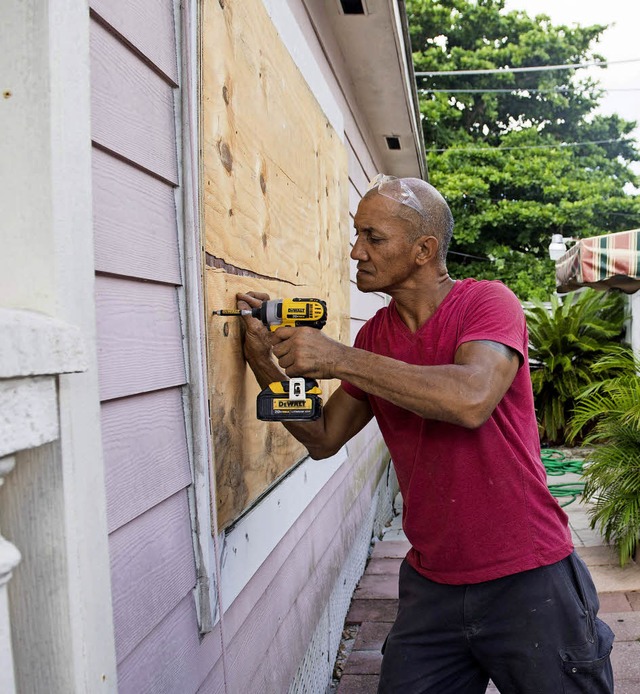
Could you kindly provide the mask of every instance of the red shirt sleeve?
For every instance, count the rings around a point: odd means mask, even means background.
[[[524,313],[519,301],[513,292],[499,281],[479,283],[477,291],[471,293],[457,341],[456,350],[462,343],[478,340],[489,340],[501,343],[517,351],[521,358],[521,364],[526,360],[528,345],[528,338]]]

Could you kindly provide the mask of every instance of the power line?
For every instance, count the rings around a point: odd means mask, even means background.
[[[524,87],[515,87],[508,89],[495,89],[491,88],[487,89],[439,89],[419,88],[418,91],[425,93],[509,93],[518,92],[541,93],[561,93],[569,91],[569,87],[563,87],[543,89],[532,89]],[[640,91],[640,88],[613,88],[593,87],[607,92],[620,91]]]
[[[604,140],[579,142],[551,144],[552,145],[533,145],[497,147],[471,148],[457,148],[453,147],[437,149],[427,149],[426,152],[444,152],[452,150],[458,152],[484,152],[486,153],[498,151],[533,149],[558,148],[573,147],[594,144],[604,144],[620,142],[631,143],[627,140],[620,138]]]
[[[596,61],[584,63],[580,63],[540,66],[518,67],[510,67],[506,66],[499,68],[467,70],[456,70],[442,71],[422,72],[424,71],[415,72],[416,77],[450,76],[455,75],[478,75],[489,74],[512,73],[529,72],[583,68],[593,66],[605,67],[609,65],[627,63],[640,62],[640,58],[611,61]]]

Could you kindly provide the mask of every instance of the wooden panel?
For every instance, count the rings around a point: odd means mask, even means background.
[[[231,272],[206,269],[209,309],[235,305],[235,291],[266,290],[273,297],[316,296],[327,300],[330,324],[326,329],[334,338],[349,340],[348,242],[349,233],[347,160],[344,146],[325,117],[274,28],[261,0],[228,0],[224,3],[206,3],[203,7],[203,150],[206,251]],[[222,528],[306,452],[276,425],[257,423],[255,416],[256,384],[244,364],[240,351],[238,325],[229,323],[230,334],[225,338],[221,321],[209,322],[209,369],[216,466],[218,481],[218,519]]]
[[[338,285],[345,271],[348,200],[345,151],[340,139],[328,122],[273,26],[261,0],[229,0],[221,7],[220,3],[205,3],[203,21],[203,111],[204,205],[207,251],[233,265],[296,284],[320,287],[325,276]]]
[[[189,465],[181,388],[174,388],[102,403],[101,418],[107,500],[107,509],[109,532],[113,531],[179,491],[191,483],[191,473]]]
[[[173,187],[133,167],[94,147],[93,154],[93,207],[95,242],[95,258],[96,270],[116,274],[176,284],[181,284],[175,192]]]
[[[96,22],[91,21],[92,137],[93,141],[176,185],[178,181],[174,111],[174,90],[165,80],[152,70],[116,38]]]
[[[186,491],[181,491],[110,535],[111,574],[117,661],[121,662],[146,635],[191,591],[195,584],[195,572],[189,508]]]
[[[173,8],[174,2],[170,0],[91,0],[90,5],[92,10],[98,14],[102,20],[111,26],[163,73],[170,80],[177,85],[178,79]]]
[[[105,400],[185,384],[185,373],[181,328],[176,289],[172,286],[99,276],[96,279],[96,309],[100,387],[101,400]]]
[[[267,487],[293,464],[307,455],[306,449],[289,434],[281,424],[261,422],[256,419],[256,398],[259,388],[242,355],[239,319],[210,316],[208,326],[210,403],[216,476],[218,519],[219,528],[225,527]],[[290,288],[282,283],[261,281],[251,278],[229,275],[222,271],[207,267],[207,307],[235,307],[235,296],[237,292],[253,290],[267,292],[274,297],[290,295]],[[329,307],[327,332],[346,338],[349,326],[337,316],[332,318]],[[327,398],[335,384],[322,382],[323,398]]]

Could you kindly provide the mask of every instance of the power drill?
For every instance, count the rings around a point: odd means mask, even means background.
[[[316,380],[299,377],[272,383],[259,394],[257,400],[257,419],[265,421],[312,421],[321,417],[322,407],[321,391]],[[212,314],[222,316],[237,316],[250,315],[261,320],[272,332],[281,327],[293,327],[304,326],[322,329],[326,323],[327,317],[326,301],[312,298],[294,298],[292,299],[276,299],[265,301],[258,307],[242,310],[215,310]]]

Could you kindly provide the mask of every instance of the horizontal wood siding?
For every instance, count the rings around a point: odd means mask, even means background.
[[[93,149],[93,208],[95,239],[95,265],[96,271],[179,285],[181,280],[175,195],[174,187],[98,149]]]
[[[349,166],[349,177],[353,187],[361,198],[366,192],[370,181],[377,172],[368,172],[363,168],[362,159],[356,153],[349,139],[346,141]]]
[[[174,104],[179,77],[174,24],[174,0],[91,0],[92,119],[96,302],[102,425],[110,543],[112,594],[120,692],[194,692],[204,676],[184,653],[200,651],[193,590],[196,582],[191,520],[187,488],[192,483],[183,397],[186,374],[179,295],[182,276],[176,199],[178,182],[177,139]]]
[[[200,672],[201,664],[215,662],[219,658],[220,644],[219,627],[209,634],[201,645],[198,633],[197,617],[193,600],[190,595],[185,597],[147,637],[120,664],[118,670],[118,694],[155,694],[168,693],[194,694],[203,678]],[[213,654],[211,652],[217,644],[219,650]],[[224,680],[221,674],[219,681],[221,688]]]
[[[91,0],[91,7],[97,16],[121,36],[123,40],[141,54],[153,68],[163,73],[170,82],[177,86],[178,80],[173,7],[171,2],[152,0]]]
[[[352,345],[358,332],[367,319],[374,315],[378,310],[386,305],[387,300],[384,294],[375,292],[371,293],[363,293],[358,290],[356,284],[356,271],[357,261],[350,258],[349,262],[350,278],[351,311],[350,318],[350,339]],[[346,143],[348,150],[350,185],[349,186],[349,197],[350,215],[354,218],[360,200],[367,190],[368,182],[376,173],[372,170],[366,171],[362,162],[368,162],[372,166],[372,160],[365,150],[356,152],[351,139],[347,138]],[[352,248],[356,235],[352,233],[349,246]],[[353,141],[363,147],[364,143],[354,137]]]
[[[98,275],[96,279],[96,297],[100,391],[101,399],[105,400],[185,384],[185,374],[180,317],[175,287]]]
[[[121,156],[173,184],[178,184],[173,86],[150,68],[110,32],[95,21],[91,24],[92,118],[92,136],[94,143]]]
[[[181,388],[172,388],[164,390],[103,402],[101,416],[105,460],[109,531],[112,532],[190,484],[191,480],[182,399]]]
[[[216,693],[277,694],[287,691],[354,540],[369,510],[372,494],[386,461],[378,431],[372,423],[349,449],[353,455],[323,487],[225,613],[223,635],[219,624],[201,640],[193,594],[196,580],[188,497],[190,473],[182,394],[186,379],[178,293],[182,281],[175,199],[178,176],[174,106],[178,73],[174,37],[172,0],[92,0],[92,135],[94,143],[94,218],[96,242],[96,296],[102,420],[108,502],[113,600],[120,694]],[[346,144],[349,164],[349,211],[351,218],[374,170],[372,155],[349,112]],[[351,329],[385,301],[381,295],[361,296],[351,281]],[[226,653],[226,673],[222,666],[222,636]]]
[[[117,658],[119,662],[133,650],[189,592],[195,584],[195,573],[190,519],[186,491],[182,490],[146,513],[140,516],[110,535],[113,604],[114,608]]]

